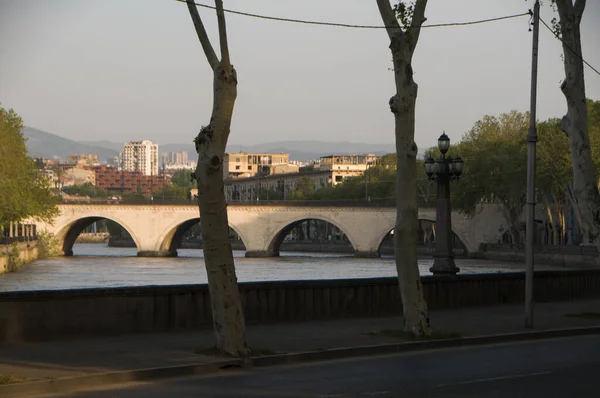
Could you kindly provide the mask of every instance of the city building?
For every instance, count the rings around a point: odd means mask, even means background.
[[[98,155],[94,154],[76,154],[72,155],[69,155],[67,159],[67,163],[75,163],[79,164],[88,165],[90,166],[100,164],[99,160]]]
[[[95,175],[94,171],[88,168],[77,167],[72,167],[64,168],[61,175],[74,181],[74,185],[82,185],[86,183],[91,183],[92,185],[96,185]]]
[[[223,161],[223,167],[224,179],[242,177],[251,177],[258,174],[263,175],[270,175],[274,173],[274,166],[290,165],[289,154],[253,153],[239,152],[237,153],[225,153]]]
[[[92,168],[95,174],[95,187],[109,192],[126,193],[134,193],[139,191],[143,194],[148,194],[162,190],[163,186],[169,183],[168,179],[163,176],[155,175],[148,176],[141,173],[122,170],[112,166],[101,165]]]
[[[379,158],[379,156],[372,154],[363,154],[359,155],[332,155],[321,157],[318,163],[314,165],[321,170],[343,170],[360,171],[364,172],[370,165],[374,165]]]
[[[164,152],[160,154],[160,156],[161,162],[160,160],[161,165],[166,165],[170,163],[170,153],[168,152]]]
[[[283,173],[275,173],[267,175],[257,174],[250,177],[230,177],[225,179],[224,186],[226,201],[244,201],[281,199],[285,200],[288,194],[297,188],[300,181],[308,179],[313,183],[316,190],[341,183],[348,177],[354,177],[362,175],[370,165],[374,165],[379,157],[375,155],[333,155],[321,157],[318,162],[301,168],[295,172]],[[269,197],[275,193],[275,198]],[[277,170],[276,166],[271,170]]]
[[[161,170],[169,174],[173,174],[175,172],[179,170],[185,169],[192,170],[196,168],[196,162],[188,159],[188,151],[183,151],[181,152],[165,152],[161,153]]]
[[[180,152],[172,152],[171,155],[171,163],[183,165],[188,163],[188,153],[187,151],[184,151]]]
[[[120,155],[121,166],[124,171],[138,172],[145,176],[158,176],[158,145],[154,144],[150,141],[145,140],[143,141],[132,141],[126,144],[125,145]]]

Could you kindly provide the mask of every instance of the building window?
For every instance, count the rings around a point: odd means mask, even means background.
[[[250,170],[252,170],[252,166],[250,164],[248,167],[248,170],[252,171]]]
[[[239,163],[240,162],[240,158],[238,156],[238,159],[237,157],[235,161]]]
[[[340,175],[336,175],[335,177],[335,181],[338,182],[342,182],[343,180],[343,176]]]
[[[238,165],[236,165],[235,168],[236,170],[240,170],[240,166]]]

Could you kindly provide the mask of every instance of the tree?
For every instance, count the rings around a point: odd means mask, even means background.
[[[193,175],[198,185],[198,202],[201,215],[201,228],[204,241],[204,259],[207,272],[217,350],[235,356],[244,356],[248,354],[245,336],[245,323],[237,281],[231,245],[229,239],[229,228],[224,190],[222,164],[230,129],[234,106],[237,95],[237,74],[230,60],[225,19],[222,0],[215,0],[221,56],[219,61],[213,48],[197,9],[192,0],[187,0],[188,8],[198,37],[207,60],[213,72],[213,107],[209,124],[201,128],[199,134],[194,140],[198,158],[196,170]]]
[[[582,53],[580,30],[580,24],[587,0],[553,0],[559,15],[558,32],[562,40],[565,75],[561,88],[567,103],[567,114],[562,118],[561,127],[568,137],[570,146],[573,175],[573,198],[583,219],[593,238],[597,239],[600,234],[600,193],[598,189],[598,183],[597,172],[593,163],[588,127],[588,112],[585,92],[584,69]],[[600,238],[596,242],[600,248]]]
[[[526,167],[527,163],[526,140],[526,133],[528,125],[528,114],[514,111],[507,114],[502,114],[496,117],[487,115],[475,123],[474,127],[465,135],[460,143],[454,147],[465,161],[464,172],[452,192],[451,200],[455,209],[471,214],[477,210],[477,204],[484,202],[497,204],[501,210],[506,221],[513,243],[519,243],[519,235],[522,211],[526,201]]]
[[[315,183],[310,177],[304,176],[299,178],[298,182],[295,189],[291,191],[287,195],[287,200],[308,200],[315,191]]]
[[[87,196],[91,198],[95,197],[104,198],[108,196],[107,192],[101,189],[97,189],[91,182],[86,182],[83,184],[75,185],[68,187],[63,187],[62,191],[70,195],[76,195]]]
[[[175,172],[171,179],[172,183],[184,188],[190,189],[191,188],[195,188],[195,184],[193,184],[192,174],[191,170],[183,169]]]
[[[396,90],[396,94],[390,99],[389,104],[395,120],[396,162],[397,162],[396,185],[397,214],[394,239],[396,264],[403,307],[404,330],[418,336],[431,334],[427,306],[424,297],[418,268],[416,244],[418,225],[416,170],[416,159],[418,148],[414,140],[416,98],[418,87],[413,78],[412,57],[418,41],[422,24],[427,19],[424,17],[427,0],[416,0],[413,6],[400,2],[392,9],[389,0],[377,0],[377,4],[390,41],[390,48],[392,55]]]
[[[538,201],[544,204],[549,223],[552,230],[554,244],[563,244],[565,233],[565,208],[568,188],[572,181],[572,172],[568,141],[561,130],[559,119],[551,119],[538,124],[537,129],[538,133],[537,178]]]
[[[23,124],[21,118],[12,110],[6,110],[0,106],[0,225],[5,225],[12,222],[19,222],[28,218],[49,222],[59,213],[56,206],[57,200],[50,186],[50,180],[43,171],[39,169],[35,161],[27,156],[27,151],[22,133]]]
[[[166,199],[179,199],[183,200],[188,199],[189,193],[189,189],[182,187],[177,184],[171,184],[169,185],[164,185],[161,191],[154,192],[153,195],[156,198],[162,197]]]

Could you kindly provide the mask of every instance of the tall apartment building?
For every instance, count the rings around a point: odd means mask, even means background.
[[[178,165],[184,165],[188,163],[188,153],[187,151],[183,151],[181,152],[172,152],[171,155],[171,163]]]
[[[273,174],[275,167],[289,164],[289,154],[251,153],[240,152],[238,153],[226,153],[223,160],[223,168],[224,178],[235,177],[251,177],[257,174],[268,175]]]
[[[141,141],[132,141],[126,144],[125,145],[120,155],[122,168],[126,171],[137,172],[147,176],[158,175],[158,145],[146,140]]]

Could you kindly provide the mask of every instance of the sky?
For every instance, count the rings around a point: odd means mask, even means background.
[[[118,142],[146,139],[162,144],[191,142],[201,126],[209,122],[212,104],[212,74],[196,35],[186,5],[172,0],[0,0],[0,105],[15,110],[27,125],[75,140],[106,140]],[[247,145],[286,140],[316,140],[336,142],[394,143],[394,120],[387,102],[395,92],[388,36],[383,29],[353,29],[278,22],[227,14],[231,58],[239,76],[238,94],[229,143]],[[431,147],[443,130],[456,141],[485,115],[529,109],[532,34],[526,17],[471,26],[423,29],[413,60],[414,78],[419,85],[415,140],[420,148]],[[272,16],[356,24],[382,25],[374,0],[224,0],[225,8]],[[538,120],[563,116],[567,106],[558,86],[564,77],[560,43],[541,26],[539,59]],[[521,13],[533,7],[533,0],[430,0],[426,12],[429,24],[475,20]],[[600,70],[600,0],[590,0],[587,5],[582,24],[583,57]],[[600,76],[585,68],[587,97],[600,101]],[[200,9],[200,14],[218,52],[216,17],[213,10]],[[554,16],[547,0],[543,2],[541,17],[549,22]]]

